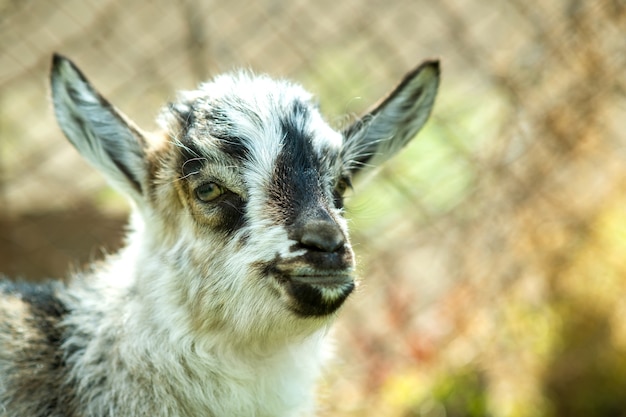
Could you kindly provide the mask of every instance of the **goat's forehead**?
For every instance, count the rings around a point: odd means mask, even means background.
[[[285,81],[276,81],[264,76],[256,77],[243,73],[217,77],[213,82],[202,84],[198,90],[182,93],[178,102],[171,104],[168,109],[181,126],[179,142],[193,150],[197,157],[210,156],[217,158],[220,152],[247,162],[260,174],[273,172],[277,158],[287,150],[306,152],[319,159],[331,159],[338,154],[343,138],[325,122],[314,104],[311,95],[299,86]]]

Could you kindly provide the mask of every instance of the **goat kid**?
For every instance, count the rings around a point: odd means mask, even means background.
[[[392,93],[355,123],[338,133],[325,123],[310,95],[297,85],[243,72],[218,77],[194,91],[183,93],[159,115],[162,131],[151,135],[137,127],[96,91],[73,63],[59,55],[54,55],[51,75],[52,95],[56,117],[66,136],[81,154],[133,202],[126,248],[65,283],[53,281],[36,285],[0,279],[0,415],[13,417],[148,416],[298,416],[314,412],[314,385],[324,357],[324,340],[331,321],[354,287],[354,255],[349,242],[343,207],[344,194],[354,176],[377,166],[395,154],[417,134],[429,116],[438,87],[439,62],[427,61],[408,74]]]

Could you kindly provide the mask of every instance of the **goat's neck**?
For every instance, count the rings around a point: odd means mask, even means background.
[[[211,332],[199,334],[194,328],[187,311],[176,302],[176,295],[167,298],[168,291],[146,292],[144,287],[148,281],[156,285],[181,277],[163,276],[174,273],[168,265],[160,263],[154,254],[143,253],[140,230],[101,273],[98,280],[109,285],[108,290],[114,293],[115,304],[103,303],[110,307],[101,314],[101,323],[79,362],[88,368],[98,355],[109,355],[116,366],[121,366],[115,386],[110,387],[111,391],[131,388],[135,381],[161,381],[152,388],[164,400],[171,395],[179,403],[187,404],[190,415],[199,415],[209,409],[217,415],[290,415],[297,410],[308,409],[314,402],[313,387],[319,375],[326,351],[324,345],[326,325],[307,335],[272,345],[260,344],[245,346],[234,343],[227,329],[217,328]],[[88,377],[97,377],[99,370],[95,369]]]

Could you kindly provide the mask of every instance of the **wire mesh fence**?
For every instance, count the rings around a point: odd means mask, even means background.
[[[626,105],[626,4],[619,0],[581,1],[577,0],[482,2],[478,0],[292,1],[77,1],[4,1],[0,1],[0,271],[33,279],[64,275],[71,262],[77,267],[120,243],[125,206],[67,144],[53,120],[45,85],[52,51],[70,55],[115,104],[146,128],[154,127],[153,118],[159,107],[179,89],[189,89],[213,75],[239,66],[297,80],[318,95],[330,122],[339,127],[385,93],[403,74],[425,58],[439,55],[443,62],[443,82],[434,114],[420,137],[373,180],[361,184],[347,207],[361,265],[362,287],[343,312],[335,331],[339,361],[330,367],[321,393],[322,415],[453,416],[626,416],[626,211],[626,140],[622,134]]]

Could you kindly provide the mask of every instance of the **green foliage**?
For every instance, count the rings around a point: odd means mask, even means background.
[[[432,399],[444,409],[446,417],[486,417],[490,416],[487,409],[487,396],[485,379],[477,369],[468,368],[456,370],[451,374],[444,377],[435,384],[432,391]]]
[[[422,376],[419,371],[402,375],[393,376],[385,387],[385,397],[397,414],[403,417],[488,417],[492,415],[488,412],[488,396],[485,378],[479,370],[469,366],[457,369],[449,369],[437,375]]]

